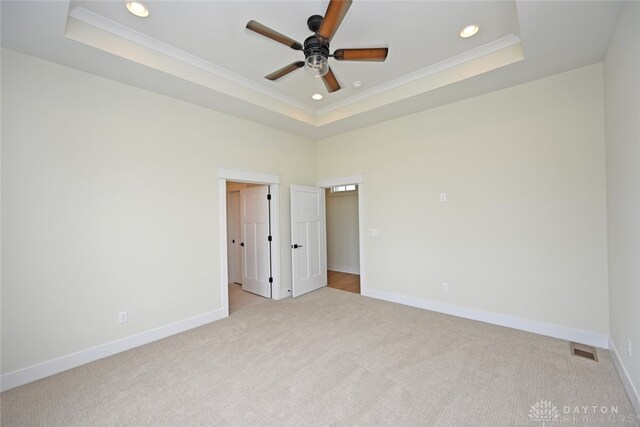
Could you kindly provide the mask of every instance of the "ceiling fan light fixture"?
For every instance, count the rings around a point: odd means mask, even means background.
[[[306,38],[303,45],[296,41],[254,20],[247,22],[245,28],[297,51],[303,50],[305,61],[296,61],[265,76],[266,80],[275,81],[302,67],[306,69],[308,74],[314,77],[321,77],[328,92],[332,93],[340,90],[341,86],[328,63],[330,58],[336,61],[365,61],[382,62],[386,60],[389,49],[387,47],[375,48],[337,49],[332,56],[329,49],[331,41],[351,4],[353,0],[330,0],[324,17],[320,15],[312,15],[307,21],[307,26],[313,34]]]
[[[468,38],[473,36],[478,33],[479,29],[479,26],[475,25],[468,25],[460,31],[460,37],[464,38]]]
[[[329,71],[328,58],[322,55],[311,55],[306,58],[305,63],[305,68],[309,74],[315,77],[321,77],[326,75]]]
[[[321,77],[326,75],[329,71],[328,59],[329,55],[329,45],[321,40],[315,35],[314,35],[307,38],[304,43],[305,64],[305,68],[309,74],[315,77]]]
[[[126,5],[126,6],[130,13],[131,13],[139,17],[148,17],[149,15],[149,11],[146,6],[142,3],[137,1],[128,1]]]

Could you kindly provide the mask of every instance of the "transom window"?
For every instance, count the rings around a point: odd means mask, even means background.
[[[353,184],[351,185],[344,185],[332,187],[331,190],[332,193],[337,193],[344,192],[355,191],[357,187],[357,185]]]

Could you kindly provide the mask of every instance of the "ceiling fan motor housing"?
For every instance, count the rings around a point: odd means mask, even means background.
[[[313,34],[304,41],[304,50],[305,58],[314,55],[319,55],[325,58],[329,58],[329,46],[328,42],[321,41],[319,37]]]
[[[328,41],[322,40],[317,34],[322,24],[324,18],[320,15],[313,15],[308,18],[307,23],[309,30],[315,34],[306,39],[304,43],[304,50],[305,58],[308,58],[313,55],[319,55],[325,58],[329,58],[329,45]]]

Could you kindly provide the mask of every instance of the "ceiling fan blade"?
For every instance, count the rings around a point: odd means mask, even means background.
[[[342,60],[351,61],[376,61],[380,62],[385,61],[388,54],[388,48],[360,48],[356,49],[339,49],[334,52],[334,59],[342,61]]]
[[[346,14],[352,2],[351,0],[330,0],[328,7],[317,35],[322,39],[330,42]]]
[[[287,74],[300,68],[305,65],[304,61],[297,61],[282,68],[264,77],[267,79],[274,81],[286,75]]]
[[[329,93],[331,93],[341,89],[341,88],[336,78],[331,69],[330,67],[329,70],[327,74],[321,77]]]
[[[288,46],[295,50],[302,50],[302,45],[296,41],[282,34],[275,31],[268,27],[253,20],[251,20],[246,24],[246,28],[264,36]]]

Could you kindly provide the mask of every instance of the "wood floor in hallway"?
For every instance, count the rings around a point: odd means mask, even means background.
[[[335,271],[328,270],[328,287],[341,290],[350,292],[360,294],[360,276],[355,274],[344,273]]]

